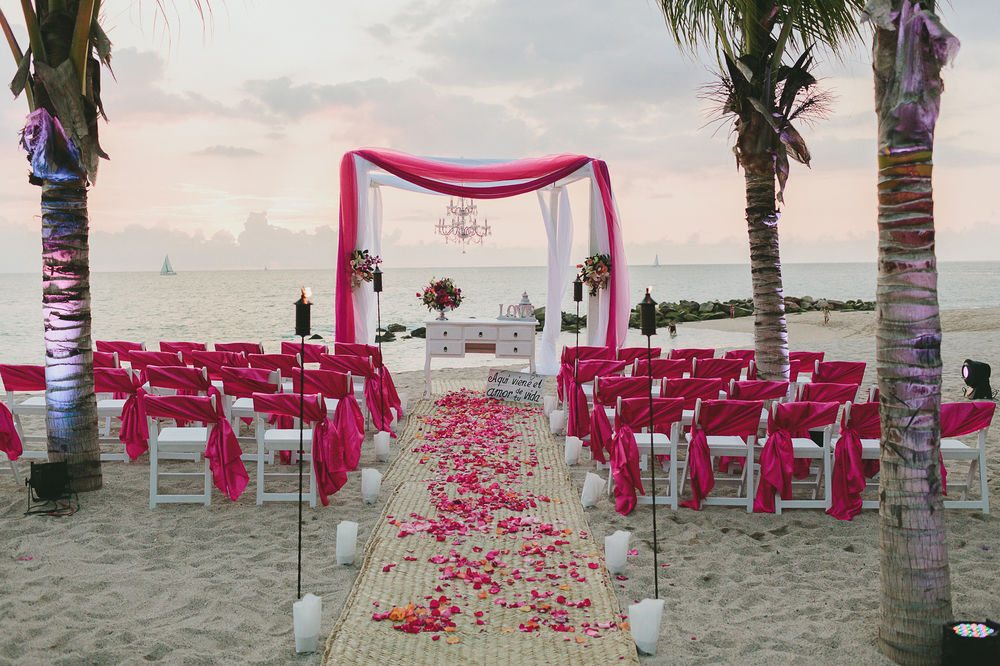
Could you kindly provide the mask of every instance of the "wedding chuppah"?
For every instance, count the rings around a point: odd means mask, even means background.
[[[514,160],[427,158],[384,149],[360,149],[346,153],[341,161],[339,241],[335,299],[335,338],[337,342],[366,342],[375,338],[376,298],[370,282],[352,287],[350,260],[356,249],[380,255],[383,214],[381,187],[393,187],[415,192],[480,199],[505,198],[536,191],[548,247],[545,311],[559,313],[564,294],[575,273],[572,259],[573,219],[566,186],[588,177],[591,184],[589,214],[590,253],[606,254],[612,259],[609,285],[588,300],[588,321],[596,323],[587,327],[588,344],[618,348],[625,339],[630,309],[628,277],[620,219],[606,162],[592,157],[568,154]],[[557,344],[561,323],[560,316],[548,316],[537,349],[536,368],[543,374],[556,374],[559,367]]]

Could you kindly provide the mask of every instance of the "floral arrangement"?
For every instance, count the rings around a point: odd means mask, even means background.
[[[373,255],[366,249],[361,250],[353,250],[350,261],[352,286],[355,288],[360,287],[363,282],[371,282],[374,277],[374,271],[377,265],[382,263],[381,258],[377,255]]]
[[[445,310],[458,308],[462,301],[462,294],[461,289],[456,287],[451,278],[433,279],[421,292],[415,294],[430,311],[438,311],[443,320]]]
[[[582,264],[578,264],[577,267],[580,271],[578,276],[580,280],[588,286],[590,296],[596,296],[599,290],[607,287],[609,283],[611,272],[611,260],[609,255],[603,254],[595,254],[586,258]]]

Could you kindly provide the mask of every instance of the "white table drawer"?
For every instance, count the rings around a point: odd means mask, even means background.
[[[452,340],[461,341],[462,337],[462,327],[454,325],[443,324],[439,325],[435,324],[426,326],[426,334],[428,339]]]
[[[427,349],[430,354],[437,355],[447,355],[462,356],[464,353],[464,344],[460,338],[455,340],[427,340]]]
[[[496,347],[496,354],[499,356],[531,356],[533,349],[532,341],[518,342],[520,341],[499,341]]]
[[[490,326],[475,326],[473,327],[464,327],[464,334],[466,340],[497,340],[497,328]]]
[[[527,341],[532,339],[534,335],[534,326],[525,326],[523,327],[502,327],[499,332],[499,340],[516,341]]]

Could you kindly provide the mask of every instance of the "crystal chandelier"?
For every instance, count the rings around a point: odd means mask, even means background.
[[[453,241],[463,246],[473,242],[482,244],[485,237],[491,235],[491,229],[486,219],[480,226],[477,219],[478,211],[477,206],[473,200],[460,197],[457,206],[452,197],[446,208],[446,216],[439,219],[436,229],[436,233],[443,236],[448,244]]]

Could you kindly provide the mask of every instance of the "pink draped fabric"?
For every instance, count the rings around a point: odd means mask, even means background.
[[[13,461],[18,459],[23,452],[23,446],[15,426],[12,414],[5,403],[0,402],[0,451],[4,452],[9,460]]]
[[[769,401],[784,398],[788,393],[791,382],[758,380],[736,381],[731,386],[729,398],[739,400],[760,400]]]
[[[584,346],[574,347],[564,346],[561,353],[560,366],[556,379],[558,398],[560,402],[564,401],[566,394],[573,382],[575,360],[614,360],[615,354],[613,349],[601,346]]]
[[[654,347],[648,350],[646,347],[623,347],[617,350],[617,359],[625,362],[627,366],[632,366],[637,359],[645,359],[649,356],[653,359],[659,359],[662,354],[662,348],[658,347]]]
[[[701,404],[698,418],[692,427],[692,436],[688,450],[688,472],[691,483],[692,495],[691,499],[680,504],[685,507],[700,510],[701,503],[714,487],[715,482],[708,439],[709,435],[736,436],[745,439],[756,434],[759,426],[763,401],[705,400]]]
[[[731,359],[739,359],[743,361],[744,367],[748,366],[750,361],[755,359],[755,350],[751,349],[739,349],[735,350],[725,351],[724,358]]]
[[[400,398],[388,367],[383,364],[381,354],[377,346],[359,343],[335,343],[335,350],[336,354],[361,356],[370,358],[372,364],[376,371],[379,381],[379,388],[384,394],[385,403],[396,413],[398,420],[404,417]]]
[[[186,361],[196,368],[207,368],[209,379],[214,380],[220,380],[222,367],[229,367],[248,368],[249,364],[246,355],[238,352],[218,351],[202,351],[194,350],[185,355]]]
[[[389,432],[392,438],[396,438],[396,433],[392,429],[392,407],[388,399],[388,393],[384,394],[380,393],[380,380],[372,364],[370,357],[366,356],[336,354],[321,356],[321,369],[349,373],[353,376],[365,378],[364,389],[364,398],[374,426],[378,431]]]
[[[684,409],[693,410],[698,399],[707,400],[718,400],[720,391],[724,388],[723,380],[716,378],[684,378],[680,379],[668,379],[663,382],[659,397],[684,398]]]
[[[793,446],[793,438],[814,428],[821,428],[835,423],[840,404],[836,402],[795,402],[775,404],[772,409],[768,422],[768,436],[760,456],[760,479],[754,503],[754,512],[774,513],[775,507],[774,494],[780,493],[781,498],[787,500],[792,499],[792,480],[795,460]]]
[[[462,164],[427,159],[388,150],[364,149],[346,153],[342,159],[340,173],[340,226],[335,303],[336,337],[338,342],[355,342],[355,314],[351,292],[349,264],[351,253],[357,248],[358,228],[358,191],[356,156],[404,180],[429,190],[445,194],[483,199],[503,198],[537,190],[569,176],[589,164],[593,166],[593,177],[599,193],[609,240],[612,271],[609,288],[610,308],[605,344],[611,347],[618,347],[617,301],[619,297],[617,286],[626,279],[627,267],[620,233],[616,233],[618,224],[607,166],[603,161],[580,155],[560,155],[498,163]],[[488,183],[504,182],[500,185],[470,186],[463,183]]]
[[[41,365],[11,364],[0,364],[0,378],[6,391],[13,392],[34,392],[46,390],[45,373],[45,367]]]
[[[859,403],[851,406],[849,414],[842,420],[839,439],[835,448],[832,482],[831,507],[827,509],[826,513],[840,520],[850,520],[861,512],[863,503],[861,495],[866,486],[866,477],[862,455],[862,439],[880,439],[881,433],[879,407],[878,403]]]
[[[658,378],[678,379],[683,378],[685,373],[689,373],[692,365],[690,359],[653,359],[651,363],[641,358],[636,360],[633,370],[633,376],[649,376],[651,373],[654,378]]]
[[[112,393],[125,399],[121,413],[121,422],[119,437],[129,458],[134,461],[148,449],[148,425],[144,408],[144,397],[146,393],[141,387],[138,376],[132,370],[116,368],[94,368],[95,391],[99,393]]]
[[[811,401],[824,402],[833,401],[842,403],[847,402],[853,402],[857,394],[859,386],[857,384],[823,383],[811,382],[800,385],[799,401]]]
[[[157,396],[147,395],[144,399],[144,404],[147,415],[154,418],[171,418],[182,421],[199,421],[212,425],[204,455],[209,461],[215,486],[233,501],[238,499],[248,484],[249,477],[241,457],[242,452],[232,428],[217,404],[217,398],[196,396]]]
[[[272,370],[259,368],[221,367],[220,376],[223,386],[223,393],[227,396],[239,398],[247,398],[252,397],[254,393],[277,393],[280,389]]]
[[[695,358],[704,359],[713,358],[715,353],[715,348],[676,348],[671,350],[669,357],[671,359],[685,359],[689,360]]]
[[[96,340],[95,345],[97,351],[112,353],[118,353],[120,362],[131,362],[131,352],[136,351],[145,351],[145,343],[122,341],[108,341]]]
[[[306,343],[303,362],[308,363],[319,363],[321,355],[328,353],[328,345],[312,343]],[[290,341],[282,341],[280,348],[281,354],[300,354],[302,351],[301,343]]]
[[[793,382],[797,381],[802,363],[797,360],[789,360],[789,381]],[[758,380],[758,374],[756,362],[752,360],[747,367],[747,380]]]
[[[300,366],[297,354],[285,354],[248,354],[247,359],[250,367],[279,371],[283,377],[291,377]]]
[[[263,345],[259,342],[231,342],[229,343],[215,343],[213,346],[215,351],[220,352],[227,352],[238,353],[246,355],[253,354],[264,354]]]
[[[185,366],[178,353],[173,353],[153,351],[144,351],[140,350],[131,352],[130,357],[130,368],[140,371],[140,382],[144,384],[147,380],[147,372],[146,370],[148,366],[158,366],[162,367],[173,366]]]
[[[116,368],[120,365],[114,352],[105,352],[93,351],[93,368]]]
[[[614,491],[616,511],[622,515],[627,515],[633,511],[637,503],[637,490],[645,496],[645,491],[642,484],[639,462],[639,454],[635,436],[629,425],[623,425],[618,430],[614,439],[610,460],[611,464],[611,471],[614,481]]]
[[[345,465],[352,470],[356,468],[360,459],[361,447],[364,437],[364,417],[355,397],[350,373],[319,369],[305,371],[304,392],[321,394],[330,399],[336,399],[338,403],[334,411],[333,423],[335,433],[343,444]],[[295,375],[293,382],[293,392],[298,393],[301,387],[301,376]]]
[[[612,426],[608,419],[604,407],[615,407],[619,397],[626,398],[650,395],[650,381],[648,377],[611,377],[599,377],[595,380],[594,407],[591,415],[590,428],[590,447],[593,457],[601,463],[605,462],[604,451],[611,453],[612,439]]]
[[[173,353],[180,352],[184,355],[191,351],[205,351],[207,348],[206,343],[177,341],[178,342],[159,341],[159,347],[160,351]]]
[[[813,372],[816,362],[824,362],[825,352],[797,351],[789,351],[789,361],[797,361],[801,364],[800,369],[805,368],[808,373]]]
[[[567,435],[577,437],[582,439],[590,435],[590,416],[587,399],[582,384],[593,382],[595,378],[623,374],[625,364],[623,361],[599,359],[577,361],[576,377],[571,379],[571,393],[568,399],[568,410]]]
[[[863,380],[866,366],[865,362],[831,361],[817,363],[812,376],[812,383],[835,383],[860,385]]]
[[[254,408],[255,412],[276,414],[289,417],[297,417],[301,415],[304,423],[312,424],[312,437],[311,450],[313,467],[315,472],[317,494],[325,507],[329,504],[329,496],[334,494],[346,484],[348,466],[346,459],[345,441],[340,437],[336,423],[330,424],[324,398],[321,394],[304,395],[300,403],[300,396],[293,394],[275,394],[259,393],[253,395]]]
[[[742,372],[745,363],[739,359],[705,358],[703,359],[695,359],[693,364],[692,377],[697,378],[719,378],[723,380],[727,383],[731,380],[738,380]]]
[[[979,401],[973,402],[949,403],[941,403],[940,422],[941,438],[952,438],[967,435],[988,428],[991,424],[996,406],[995,402]],[[942,455],[940,466],[943,494],[947,495],[947,474]]]
[[[151,387],[177,390],[186,392],[190,395],[207,392],[211,384],[204,369],[199,369],[183,366],[166,366],[148,365],[146,369],[147,380]]]

